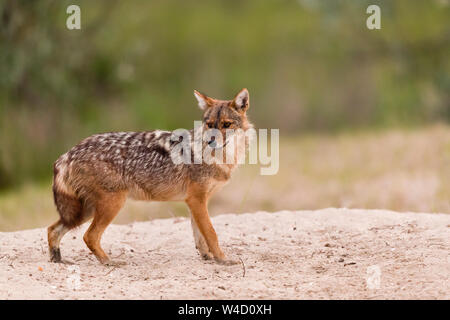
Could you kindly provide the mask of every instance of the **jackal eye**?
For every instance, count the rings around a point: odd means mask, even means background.
[[[230,127],[232,123],[228,121],[226,121],[223,123],[223,127],[225,128],[229,128]]]
[[[208,122],[207,124],[208,128],[212,128],[213,126],[213,122]]]

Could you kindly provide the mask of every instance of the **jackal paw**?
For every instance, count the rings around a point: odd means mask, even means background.
[[[50,262],[58,263],[62,263],[61,253],[59,248],[53,248],[51,249],[50,250]]]
[[[211,260],[213,259],[213,255],[209,252],[205,253],[200,253],[201,256],[203,260]]]
[[[74,265],[75,263],[69,260],[63,259],[59,259],[52,256],[50,258],[50,262],[55,263],[63,264],[68,265]]]
[[[198,251],[200,255],[203,260],[211,260],[213,259],[213,255],[212,254],[209,250],[206,245],[198,244],[196,244],[196,248]]]

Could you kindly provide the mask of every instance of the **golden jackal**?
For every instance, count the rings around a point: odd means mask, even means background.
[[[218,263],[233,264],[233,260],[228,260],[219,246],[218,239],[209,216],[207,206],[208,200],[217,189],[229,180],[232,171],[237,165],[236,161],[228,164],[216,163],[174,163],[170,155],[178,143],[171,138],[171,132],[155,130],[142,132],[122,132],[98,134],[87,138],[59,158],[54,165],[53,191],[55,204],[60,216],[59,220],[48,228],[48,236],[50,260],[54,262],[61,262],[61,255],[59,247],[61,239],[69,230],[76,227],[93,218],[93,221],[83,237],[87,246],[102,264],[113,264],[100,245],[101,235],[122,207],[127,197],[141,200],[158,201],[186,201],[191,213],[191,221],[196,247],[204,259],[215,259]],[[216,129],[225,136],[225,131],[232,129],[245,131],[252,127],[247,118],[246,113],[249,107],[249,95],[247,89],[242,89],[233,100],[216,100],[194,90],[199,106],[203,111],[202,129]],[[201,144],[203,148],[210,147],[224,150],[225,143],[219,148],[215,148],[214,138]],[[190,130],[189,134],[193,136],[196,130]]]

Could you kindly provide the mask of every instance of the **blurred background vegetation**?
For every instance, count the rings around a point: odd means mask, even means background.
[[[280,128],[282,146],[280,174],[259,182],[270,190],[264,198],[249,192],[256,178],[251,168],[244,169],[240,177],[247,189],[227,195],[241,204],[234,207],[235,212],[246,210],[298,209],[350,205],[401,210],[450,211],[449,175],[450,151],[449,130],[450,112],[450,3],[446,0],[419,1],[413,0],[358,1],[346,0],[251,0],[247,1],[165,0],[140,1],[128,0],[67,1],[63,0],[0,0],[0,226],[24,211],[22,220],[47,208],[56,218],[49,189],[53,163],[58,156],[89,134],[110,131],[132,131],[162,128],[192,127],[194,119],[201,118],[191,91],[196,89],[218,98],[231,98],[241,87],[248,87],[251,97],[250,117],[259,128]],[[372,200],[362,201],[359,192],[345,189],[345,183],[352,188],[373,177],[361,162],[369,156],[392,160],[405,174],[399,188],[410,194],[410,181],[425,181],[404,165],[410,155],[429,151],[432,147],[431,164],[418,155],[416,164],[436,185],[434,195],[419,206],[405,200],[385,201],[383,184],[374,188]],[[328,197],[325,191],[315,202],[301,201],[302,183],[308,187],[308,181],[319,187],[335,181],[337,191]],[[81,30],[68,30],[66,8],[70,3],[81,6]],[[372,3],[381,7],[381,30],[368,30],[366,9]],[[278,195],[285,195],[291,177],[297,177],[297,188],[291,200],[277,205]],[[324,174],[319,170],[305,181],[301,180],[325,153],[329,157],[322,164]],[[336,174],[333,162],[340,163],[345,170],[331,180],[326,178]],[[400,144],[386,150],[385,146],[400,133]],[[391,162],[381,166],[386,170],[378,172],[378,178],[389,174]],[[368,138],[379,151],[367,151]],[[333,153],[320,144],[328,145],[332,150],[341,143],[345,144]],[[380,139],[372,141],[364,132],[371,132]],[[159,209],[177,213],[178,206]],[[28,207],[24,204],[29,197],[35,205]],[[367,150],[362,155],[347,150]],[[414,143],[424,140],[423,150]],[[311,140],[320,145],[312,151]],[[20,226],[32,226],[38,223],[21,223]],[[212,205],[227,201],[220,198]],[[232,210],[225,206],[216,211]]]

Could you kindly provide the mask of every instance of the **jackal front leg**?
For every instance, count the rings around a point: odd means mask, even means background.
[[[195,244],[196,247],[200,254],[203,259],[208,260],[212,259],[213,257],[212,253],[210,251],[205,239],[201,233],[196,223],[192,214],[191,215],[191,227],[192,227]]]
[[[229,265],[234,264],[237,262],[231,260],[227,260],[224,254],[219,245],[217,235],[214,229],[209,216],[206,203],[206,197],[197,196],[195,197],[189,197],[186,201],[189,207],[194,221],[204,239],[205,240],[210,252],[214,258],[218,263]]]

